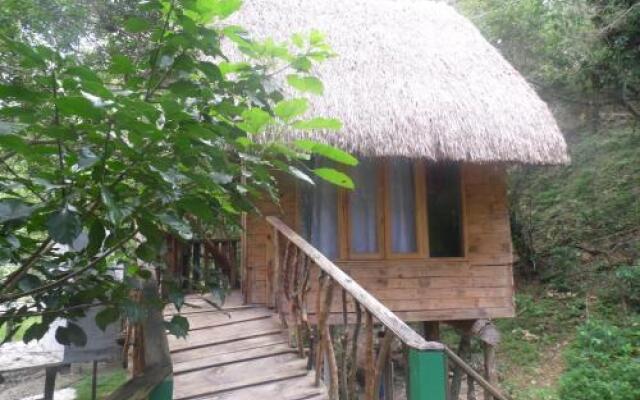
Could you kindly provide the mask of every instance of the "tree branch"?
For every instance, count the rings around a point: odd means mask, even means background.
[[[16,300],[20,298],[34,295],[42,293],[60,286],[70,279],[83,273],[93,267],[98,263],[123,246],[127,242],[132,239],[137,232],[137,228],[133,233],[120,240],[112,247],[107,251],[101,254],[101,255],[90,262],[84,267],[78,270],[71,272],[52,282],[30,291],[19,293],[13,293],[9,295],[0,296],[0,304],[7,302]]]

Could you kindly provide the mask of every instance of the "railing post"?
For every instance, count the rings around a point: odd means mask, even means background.
[[[443,350],[419,350],[410,348],[408,356],[409,366],[408,400],[447,400],[448,384],[447,358]]]

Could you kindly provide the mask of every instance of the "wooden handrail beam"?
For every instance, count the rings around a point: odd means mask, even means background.
[[[133,378],[128,381],[106,397],[106,400],[146,400],[153,389],[161,383],[171,374],[172,370],[171,365],[151,367],[141,375]]]
[[[325,273],[353,298],[403,343],[409,347],[419,351],[427,351],[432,350],[443,351],[451,362],[459,367],[479,384],[497,400],[509,400],[511,399],[502,393],[449,348],[439,342],[427,341],[390,310],[355,281],[340,268],[277,217],[267,215],[266,220],[274,229],[274,236],[278,232],[288,239],[289,243],[293,244],[308,257]],[[321,360],[320,355],[316,356]],[[321,347],[319,343],[318,351]]]
[[[392,331],[399,340],[408,346],[420,350],[443,350],[444,346],[440,343],[427,341],[410,327],[390,310],[363,288],[341,269],[278,218],[274,216],[267,216],[266,220],[291,242],[303,252],[322,270],[344,289],[382,324],[387,328]]]

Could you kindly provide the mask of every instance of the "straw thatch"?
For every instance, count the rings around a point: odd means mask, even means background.
[[[549,109],[522,77],[481,35],[471,23],[446,4],[416,0],[248,0],[232,22],[242,25],[256,38],[270,38],[285,41],[295,32],[304,33],[316,28],[325,34],[329,43],[338,56],[320,65],[316,71],[325,84],[325,94],[312,100],[313,107],[309,114],[340,118],[344,126],[340,132],[285,132],[287,139],[309,136],[338,146],[361,155],[418,157],[437,160],[502,161],[547,164],[568,162],[565,142]]]

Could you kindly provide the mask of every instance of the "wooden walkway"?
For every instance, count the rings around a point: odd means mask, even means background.
[[[218,310],[203,297],[191,296],[186,299],[187,304],[182,310],[182,314],[189,319],[190,331],[186,339],[170,337],[169,341],[174,373],[174,400],[206,399],[211,400],[268,400],[272,399],[287,400],[323,400],[328,398],[325,387],[314,387],[314,374],[307,370],[306,359],[299,358],[295,350],[289,346],[288,339],[279,321],[269,309],[261,306],[243,305],[239,293],[235,292],[227,300],[222,311]]]

